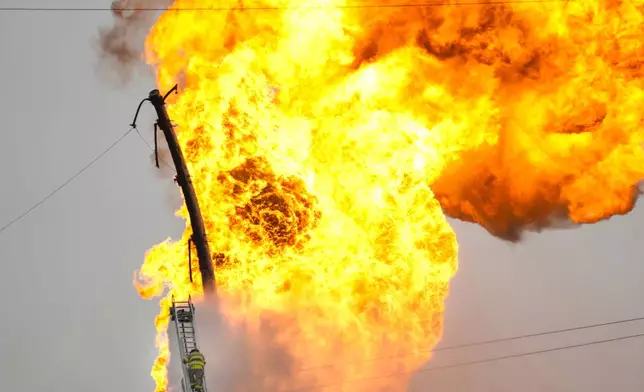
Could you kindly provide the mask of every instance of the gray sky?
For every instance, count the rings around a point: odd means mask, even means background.
[[[0,294],[6,301],[0,332],[0,390],[18,392],[52,390],[105,392],[153,390],[154,384],[148,373],[155,356],[153,319],[157,312],[157,303],[142,301],[132,286],[132,272],[140,266],[145,250],[169,236],[178,237],[184,224],[173,216],[170,192],[177,191],[171,181],[155,173],[148,148],[132,133],[90,170],[0,236]],[[126,132],[137,104],[154,87],[152,79],[143,77],[119,91],[100,79],[95,71],[96,55],[92,47],[99,25],[110,24],[110,13],[4,13],[0,12],[0,68],[4,75],[0,97],[3,125],[0,161],[4,177],[0,192],[0,227],[37,202]],[[619,217],[595,226],[530,236],[524,243],[512,246],[500,242],[473,225],[454,223],[461,247],[460,267],[447,302],[446,331],[441,345],[445,346],[644,315],[640,299],[644,297],[642,242],[644,208],[640,207],[627,217]],[[541,391],[632,392],[644,390],[644,338],[554,353],[416,375],[411,391],[419,392]],[[431,367],[642,332],[644,322],[436,354]],[[147,107],[139,124],[144,136],[151,140],[152,109]],[[0,6],[54,5],[52,1],[0,1]],[[87,5],[88,3],[55,1],[55,6]]]

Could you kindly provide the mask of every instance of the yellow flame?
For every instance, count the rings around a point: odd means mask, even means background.
[[[541,225],[561,209],[573,221],[583,223],[630,211],[636,198],[634,188],[644,177],[642,109],[643,91],[642,1],[583,0],[557,3],[429,7],[384,7],[350,7],[346,1],[263,0],[245,6],[279,7],[271,10],[239,11],[166,11],[147,37],[147,60],[156,68],[158,87],[164,92],[179,81],[181,94],[168,105],[201,205],[212,252],[219,262],[216,271],[220,292],[242,299],[225,311],[231,324],[269,313],[290,319],[275,336],[304,367],[430,349],[442,334],[443,301],[457,266],[457,243],[442,209],[452,216],[480,223],[495,234],[512,239],[519,227]],[[188,225],[181,241],[158,244],[146,256],[137,288],[145,299],[165,295],[156,321],[159,356],[152,372],[159,392],[167,387],[168,342],[166,332],[169,295],[199,295],[199,282],[189,283],[186,244],[191,234]],[[388,363],[364,361],[293,383],[319,382],[330,377],[339,382],[366,375],[380,375],[389,368],[408,373],[427,359],[418,356]],[[172,8],[240,6],[240,1],[175,1]],[[376,382],[400,391],[405,380],[389,378]],[[339,385],[340,390],[361,391],[361,384]],[[188,220],[184,207],[178,215]]]

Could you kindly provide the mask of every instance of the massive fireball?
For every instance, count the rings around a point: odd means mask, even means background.
[[[275,336],[303,366],[347,361],[353,363],[304,380],[273,384],[273,388],[348,380],[367,375],[383,375],[383,362],[360,359],[431,349],[441,335],[443,306],[450,279],[457,269],[457,243],[444,214],[480,224],[499,237],[516,241],[523,229],[537,229],[562,219],[575,223],[588,223],[631,211],[638,195],[638,184],[644,177],[644,88],[643,1],[593,0],[485,5],[395,6],[393,2],[349,3],[340,0],[176,1],[171,9],[238,7],[234,10],[164,12],[147,38],[147,60],[157,71],[157,86],[164,92],[179,82],[180,94],[167,102],[196,189],[216,266],[219,292],[239,300],[224,312],[231,324],[263,313],[289,319]],[[159,244],[147,254],[137,287],[145,299],[165,295],[157,321],[159,356],[153,370],[158,392],[166,389],[169,352],[167,336],[169,296],[199,295],[199,282],[189,283],[186,243],[191,234],[189,224],[181,240]],[[368,384],[336,385],[335,390],[358,391],[387,387],[402,391],[405,380],[393,377]],[[410,372],[428,357],[415,356],[386,361],[389,371]],[[177,213],[189,221],[185,207]]]

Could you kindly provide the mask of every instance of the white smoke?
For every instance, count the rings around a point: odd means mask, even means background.
[[[198,346],[206,358],[206,379],[209,392],[219,391],[240,392],[270,392],[294,390],[305,392],[308,388],[302,389],[296,382],[296,362],[287,349],[276,341],[278,322],[267,315],[248,315],[248,320],[232,325],[225,315],[227,307],[235,306],[234,300],[219,298],[219,304],[202,302],[195,305],[196,330]],[[179,368],[180,359],[174,356],[170,367]],[[173,329],[172,334],[173,344],[176,345],[176,337]],[[172,383],[179,385],[179,379]],[[250,328],[250,324],[260,327]]]

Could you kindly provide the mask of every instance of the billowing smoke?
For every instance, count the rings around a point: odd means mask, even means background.
[[[277,318],[266,314],[252,317],[233,323],[224,316],[227,307],[235,306],[233,299],[222,299],[219,305],[206,302],[200,303],[196,316],[199,347],[207,359],[206,378],[210,390],[267,392],[278,390],[291,382],[295,371],[295,361],[284,345],[279,343],[276,338],[280,322]],[[287,386],[293,389],[293,384]]]
[[[129,82],[137,70],[149,71],[142,59],[145,38],[161,11],[171,5],[174,0],[116,0],[112,2],[113,26],[99,28],[98,48],[99,56],[99,69],[102,73],[111,75],[115,72],[119,83],[124,84]]]
[[[354,347],[337,345],[335,338],[326,334],[307,336],[298,327],[298,318],[310,316],[306,310],[289,313],[272,312],[255,308],[249,311],[243,304],[242,297],[219,291],[217,303],[207,300],[198,303],[195,316],[198,347],[207,360],[205,373],[208,390],[236,392],[310,392],[320,390],[321,385],[349,388],[357,392],[399,392],[408,384],[405,378],[391,378],[377,381],[377,385],[369,381],[373,371],[365,363],[372,365],[383,375],[407,371],[409,363],[413,356],[401,356],[391,347],[385,349],[383,356],[365,358],[351,356],[356,353]],[[180,357],[173,355],[168,391],[173,392],[181,391]],[[316,362],[314,348],[322,341],[332,346],[335,352],[334,360],[329,362]],[[366,379],[359,385],[344,385],[345,379]],[[177,346],[175,330],[172,325],[169,330],[174,351]],[[297,349],[311,352],[310,356],[294,355]],[[386,348],[388,343],[385,338],[382,343]]]

